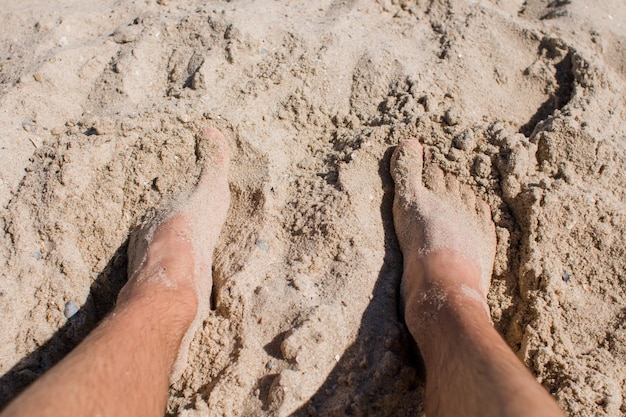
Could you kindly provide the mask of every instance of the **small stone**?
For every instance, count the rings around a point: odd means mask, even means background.
[[[26,132],[29,132],[33,131],[33,126],[31,122],[27,121],[24,121],[21,123],[23,128]]]
[[[264,251],[268,251],[269,249],[269,244],[265,241],[261,239],[257,239],[255,242],[255,243],[260,249]]]
[[[180,114],[182,115],[178,115],[177,118],[180,122],[184,123],[188,123],[190,120],[190,118],[188,114]]]
[[[563,277],[563,279],[566,283],[570,281],[571,278],[567,271],[564,271],[563,274],[562,279]]]
[[[35,73],[33,76],[33,78],[36,80],[34,81],[40,82],[42,79],[41,75],[39,73]]]
[[[41,260],[42,258],[42,253],[40,251],[36,251],[35,253],[34,251],[34,256],[37,260]]]
[[[67,319],[69,319],[75,315],[79,310],[76,304],[72,301],[68,301],[65,305],[64,310],[64,314]]]

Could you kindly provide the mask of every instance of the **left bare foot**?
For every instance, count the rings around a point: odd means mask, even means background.
[[[129,260],[129,280],[118,296],[118,307],[141,298],[153,301],[155,308],[167,308],[179,317],[182,325],[191,326],[181,345],[181,350],[174,374],[179,373],[186,360],[186,351],[204,312],[208,308],[212,284],[211,271],[213,252],[230,204],[230,193],[228,183],[228,172],[230,161],[230,149],[224,136],[217,129],[207,129],[201,133],[204,140],[208,141],[208,151],[200,180],[194,191],[168,205],[131,236],[128,250]]]

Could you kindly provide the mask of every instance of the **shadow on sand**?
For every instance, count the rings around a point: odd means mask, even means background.
[[[402,272],[402,255],[398,245],[394,229],[392,213],[393,195],[393,182],[389,173],[389,162],[393,149],[389,149],[379,163],[379,172],[384,188],[384,195],[380,210],[385,234],[385,256],[373,292],[373,298],[363,315],[358,333],[355,340],[344,353],[324,383],[308,402],[291,415],[295,417],[324,415],[333,416],[415,416],[423,414],[424,382],[424,368],[416,345],[406,329],[398,312],[399,289]]]
[[[11,369],[0,378],[0,410],[4,409],[8,403],[46,371],[57,363],[85,338],[98,323],[113,308],[117,295],[127,280],[127,257],[126,253],[128,241],[125,241],[116,251],[109,261],[107,265],[91,285],[89,294],[82,308],[73,316],[44,344],[21,360]]]

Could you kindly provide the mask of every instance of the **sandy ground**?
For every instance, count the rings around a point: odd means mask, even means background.
[[[494,323],[507,342],[571,416],[619,416],[626,413],[626,6],[625,0],[462,0],[180,1],[34,1],[2,0],[0,4],[0,235],[0,407],[72,348],[111,307],[125,278],[128,231],[164,197],[190,187],[198,179],[199,128],[217,126],[227,135],[235,154],[230,180],[233,201],[216,256],[213,308],[193,341],[186,372],[171,388],[168,413],[183,416],[276,416],[299,415],[408,416],[423,413],[423,381],[396,309],[402,258],[392,228],[389,152],[402,138],[417,137],[434,152],[435,162],[489,201],[497,228],[498,248],[490,301]]]

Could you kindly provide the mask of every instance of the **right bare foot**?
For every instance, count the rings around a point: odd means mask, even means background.
[[[516,417],[529,415],[540,416],[564,416],[553,399],[537,382],[509,348],[491,324],[486,299],[495,253],[495,230],[487,204],[478,199],[468,187],[461,186],[454,176],[444,176],[441,170],[433,164],[423,170],[423,149],[417,140],[400,143],[392,156],[391,173],[396,184],[394,207],[394,221],[397,235],[404,257],[404,270],[401,289],[406,324],[419,346],[426,370],[425,414],[431,416],[499,416]]]
[[[490,282],[495,252],[495,230],[488,204],[476,197],[469,187],[461,185],[454,176],[446,175],[434,164],[423,170],[423,148],[416,139],[400,143],[392,156],[391,173],[395,183],[395,195],[393,211],[396,234],[404,257],[404,270],[401,288],[401,295],[404,305],[407,325],[418,343],[423,331],[433,324],[440,309],[448,307],[457,300],[463,300],[464,304],[476,304],[489,315],[486,297]]]

